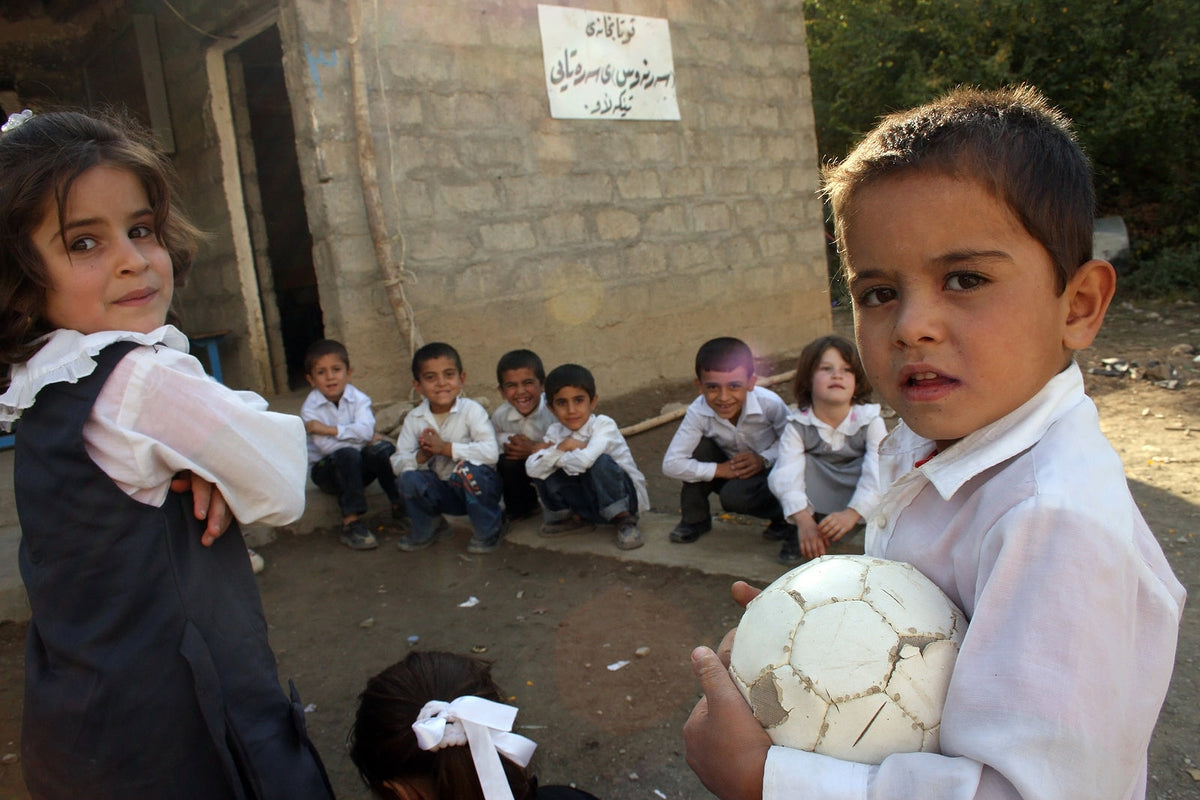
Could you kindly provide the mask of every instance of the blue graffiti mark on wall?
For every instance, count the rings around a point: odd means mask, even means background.
[[[305,53],[316,91],[318,99],[323,98],[323,93],[319,67],[336,67],[338,62],[338,54],[336,50],[331,50],[327,53],[320,50],[315,51],[305,42]]]

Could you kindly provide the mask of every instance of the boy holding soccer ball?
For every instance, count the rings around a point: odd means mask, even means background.
[[[1072,353],[1092,343],[1114,293],[1113,266],[1091,257],[1094,194],[1089,166],[1065,118],[1031,87],[992,92],[958,90],[927,106],[889,116],[826,178],[853,303],[859,351],[871,383],[904,421],[881,445],[881,484],[890,488],[867,524],[866,554],[911,563],[939,586],[970,618],[941,716],[941,754],[893,754],[876,767],[773,746],[715,654],[697,647],[692,662],[705,694],[685,727],[688,762],[708,788],[722,798],[1144,798],[1148,743],[1168,686],[1185,594],[1128,491],[1121,462],[1103,436]],[[734,597],[744,604],[754,591],[737,583]]]

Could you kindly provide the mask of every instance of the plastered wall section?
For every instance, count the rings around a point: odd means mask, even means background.
[[[389,236],[412,278],[405,288],[423,339],[449,341],[461,350],[472,385],[494,385],[494,362],[507,349],[531,346],[550,367],[570,360],[591,367],[604,394],[621,394],[660,379],[688,376],[698,344],[716,335],[740,335],[761,355],[796,353],[807,340],[829,328],[829,303],[803,15],[800,2],[723,3],[706,0],[587,3],[586,8],[669,19],[681,122],[554,120],[549,115],[535,2],[359,2],[370,117]],[[327,333],[345,339],[355,359],[356,380],[376,397],[389,397],[410,384],[405,345],[382,286],[362,208],[352,100],[350,18],[354,5],[297,0],[280,23],[298,135]]]

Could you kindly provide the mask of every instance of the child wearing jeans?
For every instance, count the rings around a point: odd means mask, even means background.
[[[626,550],[640,547],[645,543],[637,525],[639,509],[649,508],[649,501],[644,476],[637,468],[627,444],[614,419],[594,413],[598,400],[594,379],[589,370],[575,363],[556,367],[546,378],[546,398],[557,421],[548,430],[544,440],[526,462],[527,473],[535,482],[545,510],[541,536],[555,537],[601,522],[616,523],[616,545]]]
[[[310,346],[305,357],[306,379],[313,388],[300,410],[307,434],[310,475],[314,484],[325,493],[336,495],[343,520],[340,541],[352,550],[364,550],[377,548],[377,540],[360,518],[368,510],[365,489],[376,479],[390,503],[393,518],[404,518],[404,505],[389,461],[396,447],[377,435],[370,397],[349,383],[352,372],[346,347],[335,340],[320,340]]]
[[[1170,680],[1185,594],[1129,492],[1121,461],[1105,439],[1073,353],[1093,342],[1114,293],[1115,270],[1091,255],[1094,200],[1090,168],[1065,118],[1030,86],[994,91],[958,90],[928,105],[887,116],[848,157],[824,176],[854,308],[859,351],[870,382],[903,421],[881,444],[880,461],[885,495],[868,521],[865,554],[910,563],[937,584],[969,618],[948,690],[940,725],[940,753],[900,753],[871,766],[772,745],[716,654],[704,646],[693,651],[692,664],[705,694],[684,728],[688,764],[720,798],[1104,798],[1140,800],[1146,796],[1148,744]],[[745,603],[754,591],[737,583],[735,597]]]
[[[868,517],[879,500],[878,447],[886,432],[878,404],[865,403],[872,391],[852,342],[840,336],[828,334],[809,343],[800,355],[793,386],[797,405],[781,438],[778,463],[769,476],[770,486],[795,526],[782,545],[778,560],[787,565],[826,554],[826,543],[838,541]]]
[[[545,371],[541,360],[532,350],[520,349],[505,353],[497,363],[498,388],[505,401],[491,417],[501,455],[496,466],[502,480],[506,519],[517,520],[529,517],[538,512],[538,495],[525,469],[525,462],[554,420],[544,398]]]
[[[495,468],[499,453],[494,432],[485,409],[477,402],[460,396],[466,377],[458,352],[448,344],[436,342],[419,347],[412,360],[414,387],[424,398],[421,404],[405,417],[391,462],[403,494],[413,530],[398,540],[398,549],[411,552],[425,548],[443,536],[452,535],[443,514],[468,515],[474,532],[467,551],[481,555],[498,549],[506,529],[500,505],[501,483]]]

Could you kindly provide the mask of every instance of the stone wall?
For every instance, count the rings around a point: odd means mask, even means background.
[[[689,377],[696,347],[712,335],[740,335],[763,356],[794,355],[807,340],[829,329],[829,302],[802,3],[796,0],[730,4],[716,0],[587,0],[569,5],[669,20],[680,114],[680,122],[556,120],[548,116],[536,0],[425,0],[421,2],[266,0],[181,0],[174,4],[190,24],[158,7],[157,21],[187,206],[210,234],[191,285],[179,294],[190,329],[231,328],[223,353],[228,383],[268,391],[280,381],[268,355],[271,318],[254,283],[252,224],[241,210],[256,197],[228,191],[246,143],[221,131],[237,116],[229,88],[214,85],[213,63],[230,37],[273,23],[279,26],[284,73],[296,131],[295,151],[300,163],[326,335],[345,341],[353,357],[356,383],[380,401],[407,396],[411,383],[408,342],[388,300],[367,222],[354,120],[351,55],[363,63],[389,246],[410,276],[404,287],[421,338],[454,343],[464,357],[473,395],[491,389],[497,356],[516,346],[536,349],[548,366],[571,360],[591,367],[605,396],[619,395],[658,380]],[[351,43],[356,8],[363,35]]]
[[[688,376],[697,345],[715,335],[740,335],[762,355],[792,353],[830,325],[825,256],[801,2],[722,3],[711,0],[590,1],[573,5],[669,19],[681,122],[558,120],[549,118],[536,7],[532,0],[379,3],[359,0],[372,129],[389,232],[413,279],[405,287],[423,339],[448,341],[460,349],[473,385],[493,384],[495,359],[509,348],[532,347],[548,366],[571,360],[593,368],[603,394],[620,394],[659,379]],[[408,385],[407,355],[381,284],[362,209],[354,138],[348,8],[318,0],[296,0],[281,22],[303,172],[313,178],[306,190],[327,331],[346,340],[355,356],[356,379],[378,397]]]

